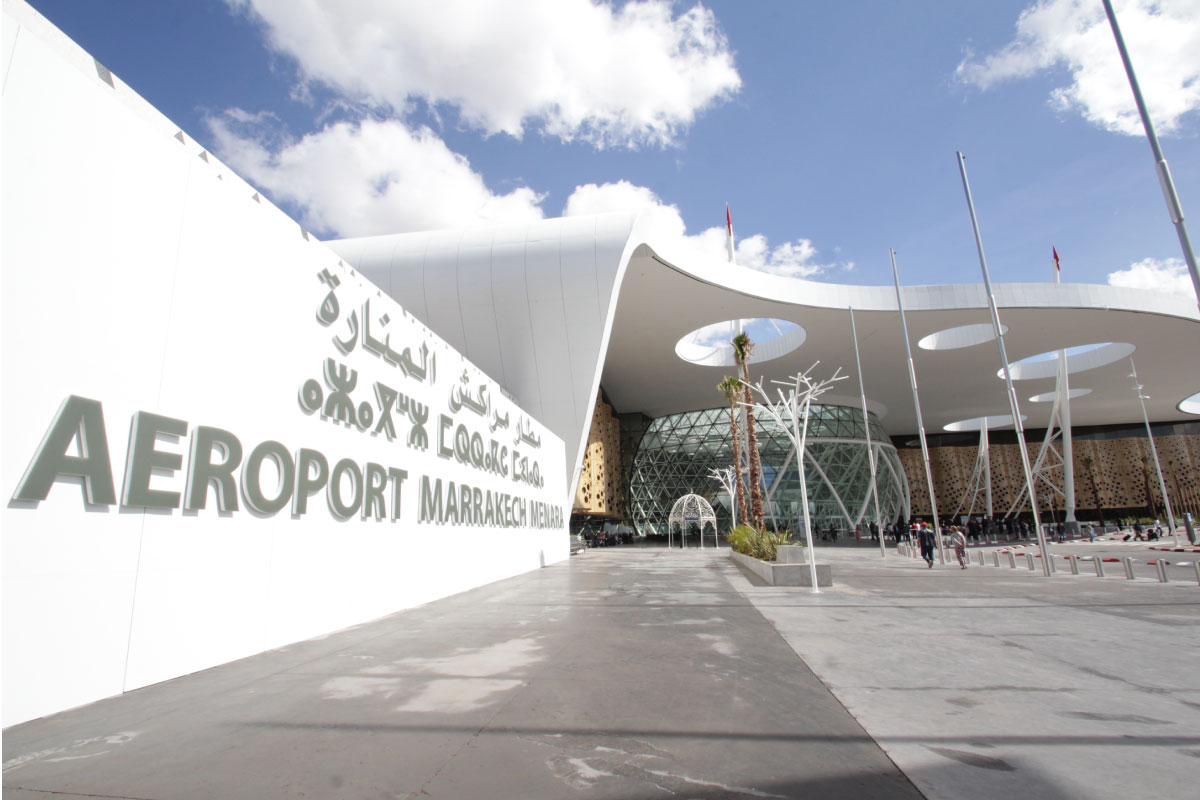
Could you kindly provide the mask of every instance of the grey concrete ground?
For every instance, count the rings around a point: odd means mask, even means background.
[[[1196,796],[1200,749],[1200,590],[1195,583],[1058,575],[1049,579],[1023,569],[938,566],[928,570],[923,561],[850,552],[818,552],[834,564],[835,586],[818,596],[755,586],[739,575],[732,579],[922,792],[930,798],[1179,798]],[[1158,554],[1142,549],[1117,549],[1123,555],[1151,558]],[[1083,552],[1064,544],[1053,551]]]
[[[91,796],[126,798],[669,798],[918,798],[920,794],[746,598],[729,584],[737,570],[711,551],[599,551],[355,628],[8,729],[4,733],[4,797],[19,800]]]
[[[825,798],[1113,798],[1195,796],[1200,754],[1200,586],[1063,575],[1050,579],[1022,570],[936,566],[867,550],[829,548],[817,554],[834,565],[835,586],[815,596],[806,589],[762,587],[712,551],[603,550],[364,625],[5,730],[4,797],[18,800],[92,796],[126,798],[426,797],[441,798],[669,798],[784,797]]]

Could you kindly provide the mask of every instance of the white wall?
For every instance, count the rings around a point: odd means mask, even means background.
[[[119,82],[102,80],[93,61],[26,5],[6,0],[4,8],[2,361],[3,393],[0,481],[9,500],[3,512],[3,725],[13,724],[363,621],[568,557],[564,443],[500,394],[499,387],[265,200],[224,166]],[[256,514],[240,496],[237,511],[219,512],[214,488],[204,510],[126,508],[121,502],[133,416],[146,411],[186,422],[188,436],[200,425],[225,429],[241,442],[244,460],[259,442],[278,440],[294,456],[301,447],[319,450],[332,465],[343,457],[405,470],[399,520],[391,520],[391,487],[385,519],[337,519],[321,492],[310,497],[306,513]],[[24,479],[60,407],[72,395],[100,402],[117,503],[87,506],[79,478],[59,478],[41,502],[20,498]],[[394,409],[395,441],[302,410],[300,389],[312,378],[329,394],[321,368],[330,357],[358,373],[351,397],[377,414],[376,380],[429,408],[427,449],[408,445],[411,420]],[[556,509],[549,527],[421,523],[418,512],[423,475],[514,497],[530,511],[538,500]],[[440,413],[497,446],[519,451],[539,464],[540,488],[437,455]],[[364,348],[361,319],[368,300],[373,335],[419,362],[422,342],[436,361],[436,374],[419,379]],[[153,449],[182,458],[182,469],[156,469],[149,489],[183,493],[186,479],[189,437],[159,436]],[[337,278],[337,319],[326,328],[317,317],[330,289],[317,278],[324,269]],[[332,340],[350,341],[352,312],[360,318],[358,339],[344,356]],[[461,392],[488,404],[482,415],[460,405]],[[541,442],[539,448],[516,440],[519,425]]]

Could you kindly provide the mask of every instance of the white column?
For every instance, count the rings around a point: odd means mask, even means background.
[[[988,421],[985,416],[981,421],[980,456],[982,460],[983,478],[985,488],[986,508],[987,519],[991,520],[993,513],[993,505],[990,470],[990,451],[988,437]]]

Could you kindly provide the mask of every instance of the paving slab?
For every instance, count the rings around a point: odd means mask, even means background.
[[[1050,578],[1022,569],[948,565],[929,569],[920,560],[821,549],[817,558],[833,565],[835,585],[819,594],[761,586],[739,572],[730,578],[928,798],[1109,798],[1194,796],[1200,736],[1200,587],[1181,583],[1161,584],[1148,578],[1131,581],[1061,573]]]
[[[16,799],[82,796],[127,798],[256,798],[333,797],[532,798],[807,797],[918,798],[921,794],[780,635],[747,593],[733,588],[739,574],[716,551],[592,551],[559,564],[335,633],[4,730],[4,797]]]

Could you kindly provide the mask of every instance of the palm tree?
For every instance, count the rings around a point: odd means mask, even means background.
[[[1098,492],[1095,474],[1093,467],[1094,463],[1094,458],[1090,456],[1084,456],[1081,461],[1087,470],[1093,494],[1095,506],[1098,513],[1101,526],[1105,525],[1104,517]]]
[[[761,486],[761,463],[757,445],[750,387],[750,376],[748,362],[754,346],[748,335],[744,331],[737,334],[731,342],[736,362],[740,367],[743,374],[742,383],[747,416],[747,430],[750,494],[750,511],[754,527],[760,530],[764,527],[763,514],[763,500]],[[798,466],[803,469],[803,463]]]
[[[742,476],[742,461],[737,419],[738,400],[741,393],[741,385],[737,378],[732,376],[725,376],[721,383],[717,384],[717,389],[725,394],[731,406],[731,434],[734,468],[736,479],[736,491],[737,517],[744,525],[748,519],[744,480]]]

